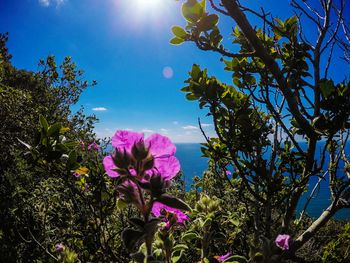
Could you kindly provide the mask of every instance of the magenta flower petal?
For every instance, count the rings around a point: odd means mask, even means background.
[[[178,159],[174,156],[171,156],[167,158],[156,158],[154,162],[154,168],[155,166],[157,172],[165,179],[170,180],[176,176],[180,170],[180,163]]]
[[[112,156],[109,155],[104,158],[103,161],[104,168],[108,176],[113,177],[117,177],[120,175],[115,171],[113,169],[117,168],[114,163]]]
[[[178,224],[179,223],[182,223],[189,219],[189,217],[184,213],[181,210],[174,208],[168,206],[159,202],[155,202],[152,207],[152,212],[154,216],[158,217],[162,216],[162,209],[166,210],[166,211],[176,215]]]
[[[227,254],[220,256],[215,256],[214,258],[220,262],[223,262],[224,261],[231,256],[231,254],[229,251]]]
[[[129,152],[130,152],[133,145],[141,140],[145,139],[143,133],[139,133],[128,131],[122,130],[118,130],[114,135],[112,138],[112,145],[113,147],[119,149],[117,150],[123,151],[124,149]]]
[[[289,250],[289,242],[291,238],[289,235],[285,234],[281,234],[279,235],[278,235],[275,241],[276,246],[282,249],[283,250]]]
[[[92,150],[98,151],[100,148],[100,147],[95,141],[93,142],[92,143],[88,145],[88,149],[89,151]]]
[[[161,134],[153,134],[145,140],[145,144],[148,146],[150,151],[154,158],[161,158],[168,157],[174,155],[176,151],[176,147],[175,146],[170,140],[168,137],[160,135]]]

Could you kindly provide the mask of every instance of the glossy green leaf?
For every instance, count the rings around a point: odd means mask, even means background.
[[[186,31],[182,28],[178,26],[173,26],[172,29],[172,31],[177,38],[179,38],[184,39],[187,35]]]
[[[171,44],[175,45],[179,45],[183,43],[184,41],[184,39],[176,37],[175,37],[171,39],[170,42]]]

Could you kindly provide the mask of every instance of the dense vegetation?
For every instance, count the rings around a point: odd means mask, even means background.
[[[96,83],[84,80],[83,73],[68,56],[58,67],[53,56],[39,62],[40,70],[36,72],[16,69],[11,63],[11,56],[6,46],[7,34],[0,35],[0,162],[0,248],[1,262],[167,262],[350,262],[350,223],[331,219],[338,211],[350,208],[350,165],[346,146],[349,135],[350,84],[346,79],[336,84],[331,77],[331,67],[336,48],[342,51],[343,59],[349,63],[349,29],[343,14],[346,5],[343,1],[321,0],[319,6],[312,7],[305,1],[291,1],[298,15],[282,20],[241,5],[238,1],[205,1],[188,0],[181,5],[186,27],[173,26],[174,37],[170,43],[193,42],[198,48],[219,53],[226,69],[232,75],[233,85],[221,82],[198,65],[193,65],[183,91],[188,99],[196,102],[211,115],[217,136],[211,139],[202,132],[207,142],[202,145],[203,154],[209,158],[208,168],[201,178],[194,178],[192,190],[185,193],[181,178],[180,165],[175,156],[175,148],[168,138],[156,134],[146,138],[136,132],[118,131],[112,138],[113,153],[104,152],[110,142],[97,139],[93,131],[95,116],[85,116],[83,109],[73,114],[69,108],[78,102],[81,91]],[[310,218],[303,210],[300,216],[296,214],[296,209],[304,193],[312,195],[322,182],[329,184],[331,203],[325,205],[323,213],[317,218]],[[230,34],[229,44],[219,30],[219,14],[237,24]],[[302,26],[304,17],[314,23],[318,35],[314,42],[303,34]],[[248,22],[247,13],[262,20],[261,27],[254,27]],[[209,14],[205,4],[209,4],[216,14]],[[319,178],[315,186],[310,184],[312,178]],[[234,45],[233,53],[225,45]],[[300,141],[307,144],[302,148]]]

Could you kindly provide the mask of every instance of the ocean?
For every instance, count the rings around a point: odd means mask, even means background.
[[[180,161],[181,169],[183,173],[186,189],[189,190],[191,186],[192,182],[192,178],[195,176],[201,176],[206,169],[208,165],[208,159],[203,157],[200,148],[200,144],[196,143],[185,143],[183,144],[176,144],[177,149],[176,156]],[[307,210],[306,211],[309,216],[314,217],[318,217],[323,211],[330,203],[330,193],[327,181],[323,181],[320,185],[320,187],[313,199],[311,200]],[[310,184],[309,191],[303,195],[300,201],[297,209],[299,213],[303,208],[307,198],[318,180],[319,179],[315,177],[310,180]],[[341,220],[350,219],[350,209],[345,209],[336,213],[335,218]]]

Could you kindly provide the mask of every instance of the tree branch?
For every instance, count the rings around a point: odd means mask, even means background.
[[[287,101],[290,111],[300,126],[306,133],[309,137],[313,137],[316,135],[314,130],[310,124],[307,120],[301,113],[298,107],[297,101],[291,90],[287,86],[286,82],[280,69],[273,57],[268,54],[261,41],[257,36],[256,33],[247,19],[245,15],[239,7],[236,1],[222,0],[222,4],[227,10],[230,15],[234,20],[240,28],[252,47],[255,51],[256,55],[263,61],[268,69],[269,69],[276,80],[279,86],[279,88],[282,92]]]

